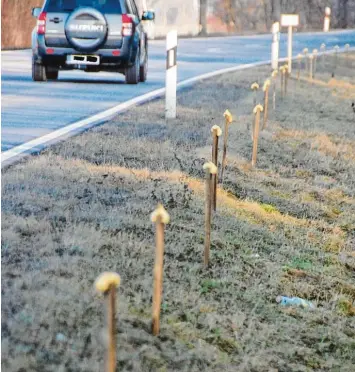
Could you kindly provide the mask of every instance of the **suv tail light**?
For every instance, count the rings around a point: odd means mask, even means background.
[[[132,36],[133,34],[133,22],[132,18],[128,15],[127,14],[123,14],[122,17],[122,36]]]
[[[46,30],[46,19],[47,13],[45,12],[41,12],[38,18],[37,23],[37,34],[41,35],[45,34]]]

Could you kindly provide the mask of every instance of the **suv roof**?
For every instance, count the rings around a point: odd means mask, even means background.
[[[118,14],[122,14],[122,10],[121,5],[122,0],[46,0],[45,10],[48,12],[70,12],[79,7],[88,7],[93,8],[103,13],[109,14],[110,13]]]

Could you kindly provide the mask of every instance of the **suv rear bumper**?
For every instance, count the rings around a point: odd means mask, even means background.
[[[72,66],[66,66],[66,61],[67,55],[93,55],[100,56],[100,65],[115,65],[120,66],[133,64],[137,50],[132,42],[132,37],[123,37],[121,48],[113,49],[99,49],[93,52],[82,52],[73,48],[51,47],[46,46],[44,35],[37,35],[37,50],[34,52],[36,61],[41,63],[61,66],[69,69],[74,67]],[[115,55],[115,53],[119,53],[119,55]]]

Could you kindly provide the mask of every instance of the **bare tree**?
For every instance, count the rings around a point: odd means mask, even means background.
[[[339,27],[342,28],[347,28],[348,26],[348,20],[349,4],[349,0],[339,0],[338,17]]]
[[[207,33],[207,0],[200,0],[200,23],[201,27],[200,34],[202,35],[206,35]]]

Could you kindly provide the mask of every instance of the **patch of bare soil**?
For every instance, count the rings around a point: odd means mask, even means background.
[[[253,96],[249,86],[256,80],[261,86],[270,73],[268,66],[209,80],[179,94],[178,120],[164,122],[164,102],[158,101],[136,108],[106,124],[48,149],[42,153],[4,171],[2,186],[2,368],[7,371],[102,371],[104,354],[103,337],[104,312],[102,300],[93,290],[93,282],[102,271],[117,271],[123,279],[118,294],[118,371],[352,371],[355,364],[355,320],[354,316],[355,282],[353,257],[355,249],[355,118],[350,99],[338,94],[338,86],[319,86],[303,81],[290,80],[286,98],[281,101],[277,82],[276,112],[270,109],[270,121],[260,135],[257,168],[250,167],[252,145],[247,125],[252,121]],[[223,113],[228,108],[235,118],[230,128],[227,168],[223,185],[219,185],[217,213],[213,217],[211,268],[203,270],[204,217],[203,175],[202,164],[211,157],[211,126],[218,123],[224,129]],[[172,217],[166,235],[164,284],[160,335],[154,338],[150,332],[154,251],[154,230],[149,217],[158,202],[162,202]],[[275,301],[277,295],[299,296],[316,303],[315,311],[281,308]],[[340,63],[335,78],[354,85],[354,61],[349,59],[350,67]],[[317,78],[329,82],[330,70],[318,70]],[[257,101],[264,101],[261,90]]]

